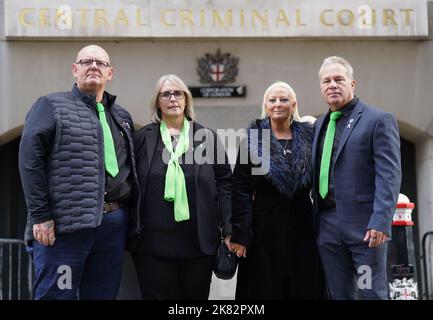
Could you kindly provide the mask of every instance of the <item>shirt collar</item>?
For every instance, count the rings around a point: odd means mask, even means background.
[[[349,101],[346,105],[339,109],[343,114],[343,117],[347,117],[350,116],[357,103],[359,99],[359,98],[355,96],[352,100]]]
[[[73,88],[72,89],[72,93],[77,96],[82,100],[91,105],[95,105],[95,96],[86,94],[86,93],[82,91],[78,88],[77,84],[74,84]],[[105,106],[103,107],[109,108],[115,103],[116,97],[115,95],[112,95],[106,91],[104,91],[103,97],[101,103]]]

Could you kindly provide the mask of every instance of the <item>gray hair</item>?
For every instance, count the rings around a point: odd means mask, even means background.
[[[353,68],[349,62],[345,59],[341,57],[337,56],[331,56],[324,59],[318,73],[320,79],[320,75],[322,71],[326,66],[334,64],[338,64],[342,65],[345,69],[346,71],[346,75],[350,78],[348,79],[353,80]]]
[[[176,75],[172,74],[168,74],[160,77],[156,83],[153,96],[150,103],[151,115],[151,121],[154,123],[161,123],[161,112],[158,106],[158,99],[160,91],[165,84],[169,83],[175,86],[180,90],[185,92],[186,96],[185,107],[184,114],[188,120],[194,121],[196,117],[193,106],[193,100],[192,95],[190,91],[184,82]]]
[[[263,119],[267,117],[266,108],[266,106],[267,98],[271,90],[277,87],[281,87],[289,91],[289,99],[291,103],[296,102],[296,104],[294,110],[292,114],[291,123],[293,120],[300,121],[300,116],[298,112],[298,108],[297,104],[296,95],[293,89],[290,85],[285,82],[279,81],[277,81],[270,85],[266,90],[264,94],[263,99],[261,118]]]

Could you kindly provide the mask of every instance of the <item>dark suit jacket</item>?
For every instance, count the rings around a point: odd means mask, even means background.
[[[220,241],[220,225],[223,229],[223,235],[231,234],[231,227],[230,223],[231,211],[232,176],[231,168],[226,155],[225,150],[220,140],[215,132],[193,121],[192,126],[194,136],[200,128],[201,129],[197,135],[198,141],[193,141],[193,150],[190,149],[187,153],[194,152],[200,155],[204,154],[203,163],[198,163],[194,158],[194,164],[196,199],[198,235],[200,247],[205,254],[210,255],[215,254],[218,245]],[[135,132],[134,139],[136,158],[137,172],[140,188],[140,193],[143,200],[145,196],[147,186],[147,179],[154,153],[156,149],[158,137],[160,133],[159,124],[152,123]],[[225,161],[221,164],[217,163],[217,159]],[[141,209],[141,216],[147,214]]]
[[[396,120],[392,114],[369,107],[359,100],[352,113],[341,136],[334,163],[334,175],[336,210],[338,214],[345,218],[345,227],[373,229],[383,232],[390,236],[393,216],[395,210],[401,182],[400,143],[399,132]],[[319,134],[324,126],[325,114],[318,119],[315,125],[315,133],[313,143],[313,151],[314,183],[313,194],[315,205],[315,212],[318,212],[317,204],[320,163],[321,157],[318,153]]]

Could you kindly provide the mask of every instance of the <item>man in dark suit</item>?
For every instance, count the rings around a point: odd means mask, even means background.
[[[396,120],[392,115],[366,105],[354,95],[355,83],[352,66],[344,58],[332,56],[324,60],[319,72],[321,93],[329,107],[328,112],[320,117],[316,123],[313,145],[314,183],[313,193],[315,208],[318,247],[322,261],[329,294],[331,299],[388,299],[388,289],[386,273],[387,245],[386,241],[390,239],[392,220],[399,192],[401,180],[400,147],[399,132]]]

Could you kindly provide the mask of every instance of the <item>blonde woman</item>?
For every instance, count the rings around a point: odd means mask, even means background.
[[[239,153],[247,151],[250,156],[248,163],[242,163],[239,154],[233,175],[232,222],[233,231],[231,239],[231,247],[240,258],[236,292],[236,299],[321,299],[323,290],[320,279],[320,266],[314,240],[313,219],[313,209],[309,194],[312,183],[311,148],[313,129],[309,123],[300,122],[296,95],[291,86],[283,82],[276,82],[266,89],[263,100],[261,119],[253,121],[248,131],[249,143],[242,143]],[[253,175],[252,170],[254,166],[251,157],[258,150],[268,150],[270,162],[269,171],[262,175]],[[266,132],[270,134],[269,148],[264,148]],[[253,129],[258,131],[258,139],[253,138]]]

